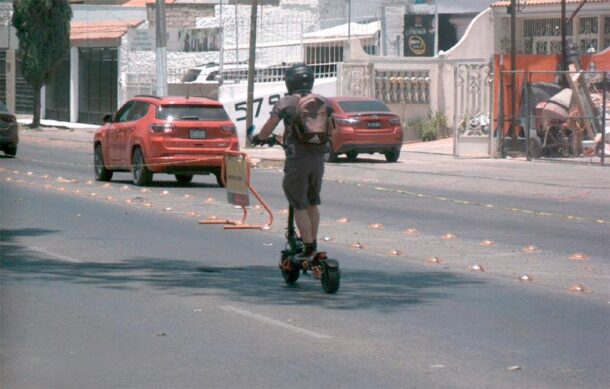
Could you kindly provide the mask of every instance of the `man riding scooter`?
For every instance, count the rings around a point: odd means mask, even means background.
[[[314,74],[311,68],[302,62],[291,66],[286,70],[285,79],[288,95],[283,97],[274,105],[269,118],[264,125],[259,134],[255,135],[252,140],[253,145],[264,144],[282,119],[285,127],[284,142],[286,158],[284,169],[283,190],[288,201],[295,211],[295,220],[304,246],[300,257],[305,258],[312,257],[317,250],[317,238],[320,216],[318,207],[321,203],[320,194],[324,169],[324,155],[326,148],[326,144],[318,144],[304,143],[300,141],[294,125],[297,118],[297,106],[300,98],[311,93],[314,82]]]

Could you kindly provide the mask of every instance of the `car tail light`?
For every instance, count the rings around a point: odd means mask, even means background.
[[[237,134],[236,127],[232,125],[228,126],[222,126],[221,129],[221,134],[226,135],[233,136]]]
[[[175,128],[172,124],[164,123],[166,124],[153,124],[149,126],[150,133],[153,134],[169,134],[174,132]]]
[[[352,117],[343,119],[338,118],[334,120],[337,124],[344,125],[351,125],[349,126],[358,125],[356,124],[360,123],[360,119],[355,117]]]
[[[401,119],[397,117],[393,118],[390,118],[389,123],[393,125],[401,125]]]

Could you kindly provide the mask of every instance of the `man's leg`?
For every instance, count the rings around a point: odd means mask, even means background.
[[[309,210],[305,209],[306,210],[295,210],[295,221],[299,231],[303,243],[308,244],[312,244],[314,237],[312,229],[312,221],[310,217]]]
[[[314,205],[310,205],[307,209],[303,210],[295,210],[295,221],[299,230],[301,238],[304,243],[312,243],[317,237],[319,223],[320,217],[318,206]]]
[[[311,229],[312,241],[316,241],[317,239],[320,216],[319,210],[317,205],[312,205],[308,207],[307,211],[310,221],[311,225]]]

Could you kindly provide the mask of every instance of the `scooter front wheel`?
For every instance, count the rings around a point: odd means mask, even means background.
[[[284,258],[280,264],[281,273],[287,285],[292,285],[298,280],[300,275],[300,271],[291,260],[290,258]]]
[[[336,293],[339,288],[340,284],[340,271],[339,266],[337,262],[332,260],[328,260],[321,263],[322,270],[321,279],[321,283],[323,288],[325,292],[331,294]]]

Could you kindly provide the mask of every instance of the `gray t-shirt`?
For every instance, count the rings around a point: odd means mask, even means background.
[[[270,114],[271,116],[275,116],[283,120],[285,129],[284,134],[284,141],[286,157],[289,158],[297,158],[311,156],[323,156],[326,150],[326,145],[316,145],[304,144],[299,141],[292,127],[292,125],[296,118],[296,108],[298,100],[302,95],[297,94],[293,94],[282,97],[274,106]]]

